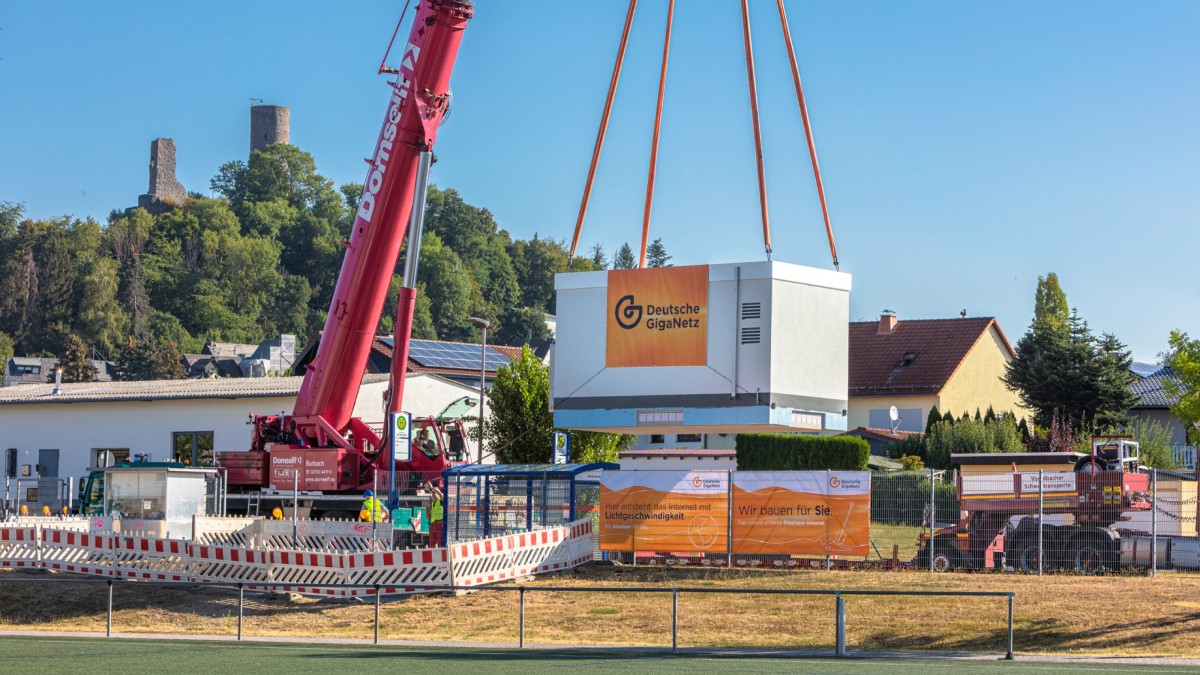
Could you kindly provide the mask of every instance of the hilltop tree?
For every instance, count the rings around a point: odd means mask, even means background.
[[[183,379],[185,375],[182,364],[182,357],[177,344],[164,338],[155,339],[148,336],[139,340],[131,340],[116,363],[116,379],[125,381]]]
[[[647,263],[647,267],[654,268],[664,267],[673,257],[667,253],[661,238],[656,238],[647,248],[646,255]]]
[[[494,450],[497,463],[511,464],[530,463],[547,463],[551,461],[553,438],[551,416],[549,409],[549,370],[526,345],[520,357],[511,361],[509,365],[498,368],[489,396],[487,417],[483,425],[485,441]]]
[[[87,346],[80,337],[74,334],[69,334],[65,340],[66,346],[63,355],[59,360],[59,368],[62,372],[62,381],[72,383],[94,381],[97,372],[90,360],[90,354]],[[55,372],[50,372],[47,381],[53,383],[55,379]]]
[[[1187,333],[1175,329],[1170,336],[1170,348],[1165,361],[1179,381],[1167,380],[1167,393],[1173,398],[1178,397],[1177,402],[1171,406],[1171,413],[1187,427],[1189,438],[1195,443],[1200,443],[1200,340],[1190,339]]]
[[[1131,359],[1123,344],[1113,336],[1106,334],[1097,339],[1076,312],[1072,312],[1065,328],[1056,328],[1053,321],[1035,319],[1029,330],[1018,342],[1015,349],[1017,356],[1007,367],[1003,380],[1008,388],[1018,394],[1024,407],[1032,411],[1035,424],[1048,429],[1056,412],[1064,416],[1074,432],[1088,430],[1097,422],[1110,424],[1123,417],[1136,400],[1129,388],[1135,376],[1128,369]]]
[[[1045,277],[1039,277],[1035,296],[1034,323],[1044,326],[1052,330],[1066,330],[1070,320],[1070,311],[1064,291],[1060,287],[1057,275],[1052,271]]]
[[[591,260],[593,265],[593,269],[598,270],[607,270],[609,262],[606,256],[603,245],[600,243],[596,243],[591,250]]]
[[[638,267],[638,259],[634,254],[629,243],[625,242],[618,250],[613,259],[612,269],[633,269]]]
[[[4,332],[0,332],[0,366],[7,363],[8,359],[13,357],[15,354],[15,343],[11,336]]]

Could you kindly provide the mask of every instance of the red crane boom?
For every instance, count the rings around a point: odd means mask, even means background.
[[[254,416],[254,440],[250,453],[223,453],[231,484],[267,486],[299,472],[298,489],[349,492],[373,483],[373,468],[390,472],[400,467],[433,475],[450,466],[443,453],[416,453],[412,463],[390,467],[381,465],[383,438],[352,414],[391,280],[408,230],[419,182],[423,188],[425,170],[450,100],[449,81],[465,26],[473,14],[473,3],[466,0],[419,0],[408,38],[402,50],[396,74],[383,123],[372,154],[360,202],[318,349],[308,368],[292,414]],[[395,412],[401,405],[415,292],[415,267],[400,293],[388,409]]]

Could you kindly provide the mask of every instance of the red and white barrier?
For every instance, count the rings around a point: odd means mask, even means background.
[[[115,535],[111,537],[112,545],[112,572],[114,576],[145,580],[168,581],[188,581],[192,579],[192,564],[187,542],[183,540],[146,537],[130,537]]]
[[[563,526],[453,545],[450,549],[453,583],[458,586],[471,586],[502,581],[543,572],[566,570],[592,560],[592,521],[588,517]]]
[[[0,531],[0,567],[22,568],[31,567],[42,567],[39,544],[39,532],[37,526],[1,526]]]
[[[188,544],[188,550],[191,566],[190,577],[196,581],[253,583],[267,583],[271,581],[267,568],[268,552],[227,546]]]
[[[378,585],[380,594],[384,595],[429,592],[412,586],[450,586],[450,567],[447,549],[440,548],[368,553],[349,553],[345,555],[346,584]],[[347,589],[347,597],[374,596],[375,588],[363,589]]]
[[[53,528],[40,528],[41,541],[40,545],[43,564],[45,568],[60,571],[106,576],[113,576],[112,540],[110,535]]]
[[[320,588],[313,587],[325,584],[343,584],[345,579],[344,566],[344,554],[336,553],[273,550],[266,553],[268,558],[267,567],[269,580],[274,584],[286,584],[282,586],[272,586],[273,590],[309,595],[324,596],[341,596],[343,589]]]
[[[252,590],[280,590],[314,596],[349,597],[426,592],[421,586],[470,586],[511,580],[517,577],[568,569],[591,560],[593,543],[591,518],[558,527],[438,548],[371,552],[277,550],[191,542],[184,540],[122,534],[112,522],[58,521],[54,527],[24,523],[0,527],[0,567],[26,567],[140,580],[239,583]],[[361,589],[329,588],[325,585],[364,585]],[[95,526],[95,532],[77,530]]]

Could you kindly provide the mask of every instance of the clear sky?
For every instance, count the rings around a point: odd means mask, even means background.
[[[1142,361],[1154,361],[1174,327],[1200,337],[1200,121],[1200,3],[1192,1],[792,2],[788,9],[843,269],[855,275],[850,318],[871,321],[886,307],[905,319],[995,315],[1013,342],[1028,328],[1037,276],[1056,271],[1070,302],[1097,332],[1114,332]],[[344,3],[261,1],[191,3],[0,0],[0,200],[22,202],[32,217],[94,216],[129,206],[147,189],[149,143],[158,136],[176,139],[179,177],[187,189],[204,193],[222,162],[247,157],[250,98],[292,108],[291,142],[315,155],[320,172],[338,182],[361,181],[385,110],[389,87],[374,73],[403,4],[399,0]],[[439,140],[433,181],[492,211],[513,236],[570,238],[626,6],[622,0],[542,3],[482,0],[467,30],[453,80],[454,108]],[[760,260],[763,254],[738,5],[734,0],[680,0],[677,4],[652,230],[679,264]],[[751,0],[775,259],[827,268],[831,265],[773,0]],[[667,0],[641,0],[581,248],[602,242],[610,254],[624,241],[638,242]]]

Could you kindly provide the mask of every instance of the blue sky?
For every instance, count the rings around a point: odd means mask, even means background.
[[[795,2],[788,8],[842,264],[854,277],[851,319],[872,321],[885,307],[908,319],[995,315],[1014,343],[1029,325],[1037,276],[1056,271],[1071,303],[1097,332],[1115,333],[1142,360],[1154,360],[1174,327],[1200,337],[1200,275],[1196,270],[1200,197],[1200,2]],[[146,191],[149,142],[158,136],[175,138],[179,178],[189,190],[204,192],[221,163],[247,156],[250,98],[292,108],[291,142],[315,155],[320,171],[337,182],[361,181],[387,102],[388,87],[374,72],[403,3],[372,0],[337,7],[325,2],[98,3],[0,0],[0,200],[23,202],[33,218],[71,214],[102,219]],[[440,136],[434,181],[487,208],[512,235],[570,238],[626,4],[615,1],[542,5],[484,0],[467,30],[454,76],[454,109]],[[734,0],[681,0],[677,5],[652,231],[680,264],[757,260],[763,257],[738,5]],[[751,0],[775,259],[828,268],[830,260],[773,1]],[[609,252],[639,238],[666,0],[641,0],[581,248],[601,241]]]

